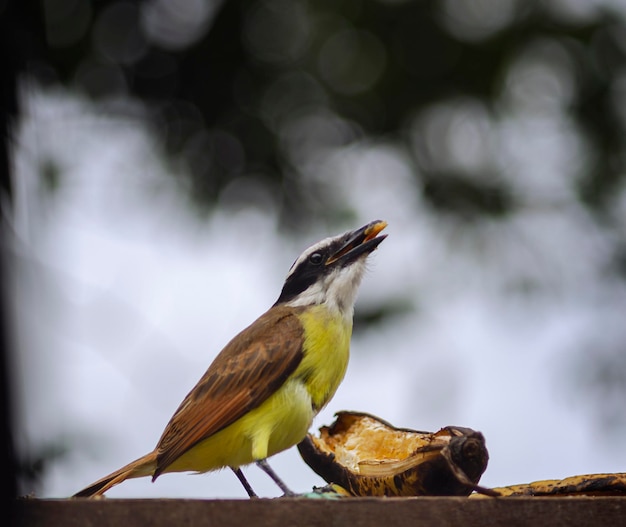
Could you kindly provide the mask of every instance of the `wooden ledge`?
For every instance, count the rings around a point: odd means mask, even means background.
[[[483,525],[496,526],[549,525],[553,527],[597,526],[618,525],[626,519],[626,497],[576,497],[554,498],[527,497],[482,499],[421,497],[423,498],[347,498],[335,500],[321,499],[291,498],[247,500],[151,499],[51,500],[29,499],[17,500],[15,504],[16,525],[23,527],[112,527],[126,526],[141,527],[202,526],[239,527],[243,526],[280,527],[287,525],[325,527],[332,525],[346,525],[357,527],[404,525],[432,527],[454,525],[469,527]]]

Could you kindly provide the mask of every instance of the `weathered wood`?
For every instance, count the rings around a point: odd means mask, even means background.
[[[547,525],[561,527],[621,525],[626,519],[626,497],[528,498],[509,498],[470,500],[466,498],[429,498],[351,498],[336,500],[293,498],[289,499],[227,500],[137,499],[71,500],[19,500],[16,505],[17,526],[24,527],[110,527],[128,526],[139,527],[201,526],[238,527],[242,526],[275,527],[290,525],[318,527],[337,525],[356,527],[403,525],[436,527],[445,525],[476,526],[498,526]]]

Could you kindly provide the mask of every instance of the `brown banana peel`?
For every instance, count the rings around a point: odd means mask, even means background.
[[[338,496],[468,496],[472,498],[483,498],[487,496],[514,497],[626,496],[626,473],[610,473],[590,474],[487,489],[479,486],[478,482],[487,465],[488,454],[482,434],[468,428],[447,426],[434,433],[397,428],[377,417],[364,413],[346,411],[337,413],[335,423],[319,428],[319,437],[309,434],[298,446],[301,455],[307,464],[330,485],[323,490]]]
[[[503,497],[535,496],[540,497],[590,496],[626,496],[626,473],[600,473],[574,476],[559,480],[544,480],[526,484],[521,484],[491,489]],[[470,498],[479,498],[481,495],[473,494]]]
[[[377,417],[365,413],[344,411],[336,414],[336,420],[332,425],[321,427],[319,437],[309,434],[298,446],[301,455],[307,464],[327,482],[341,487],[353,496],[467,496],[475,491],[493,495],[491,491],[478,486],[478,482],[487,465],[488,454],[482,434],[468,428],[447,426],[434,433],[397,428]]]

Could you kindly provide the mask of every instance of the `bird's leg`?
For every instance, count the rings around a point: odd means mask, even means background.
[[[241,483],[245,489],[248,494],[250,498],[256,498],[258,497],[245,477],[243,473],[239,467],[237,468],[230,467]]]
[[[283,492],[285,496],[296,496],[297,494],[290,490],[282,480],[278,476],[269,465],[266,459],[262,459],[256,461],[257,466],[262,469],[265,473],[269,475],[270,477],[278,486]]]

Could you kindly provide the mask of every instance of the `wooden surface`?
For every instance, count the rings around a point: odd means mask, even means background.
[[[260,527],[307,526],[325,527],[336,525],[356,527],[403,525],[432,527],[455,525],[466,527],[479,526],[496,526],[549,525],[553,527],[567,526],[626,525],[626,497],[504,498],[470,500],[466,498],[349,498],[338,500],[295,498],[285,499],[227,500],[134,499],[72,500],[19,500],[16,504],[16,525],[23,527],[109,527],[214,526],[224,527],[256,526]]]

